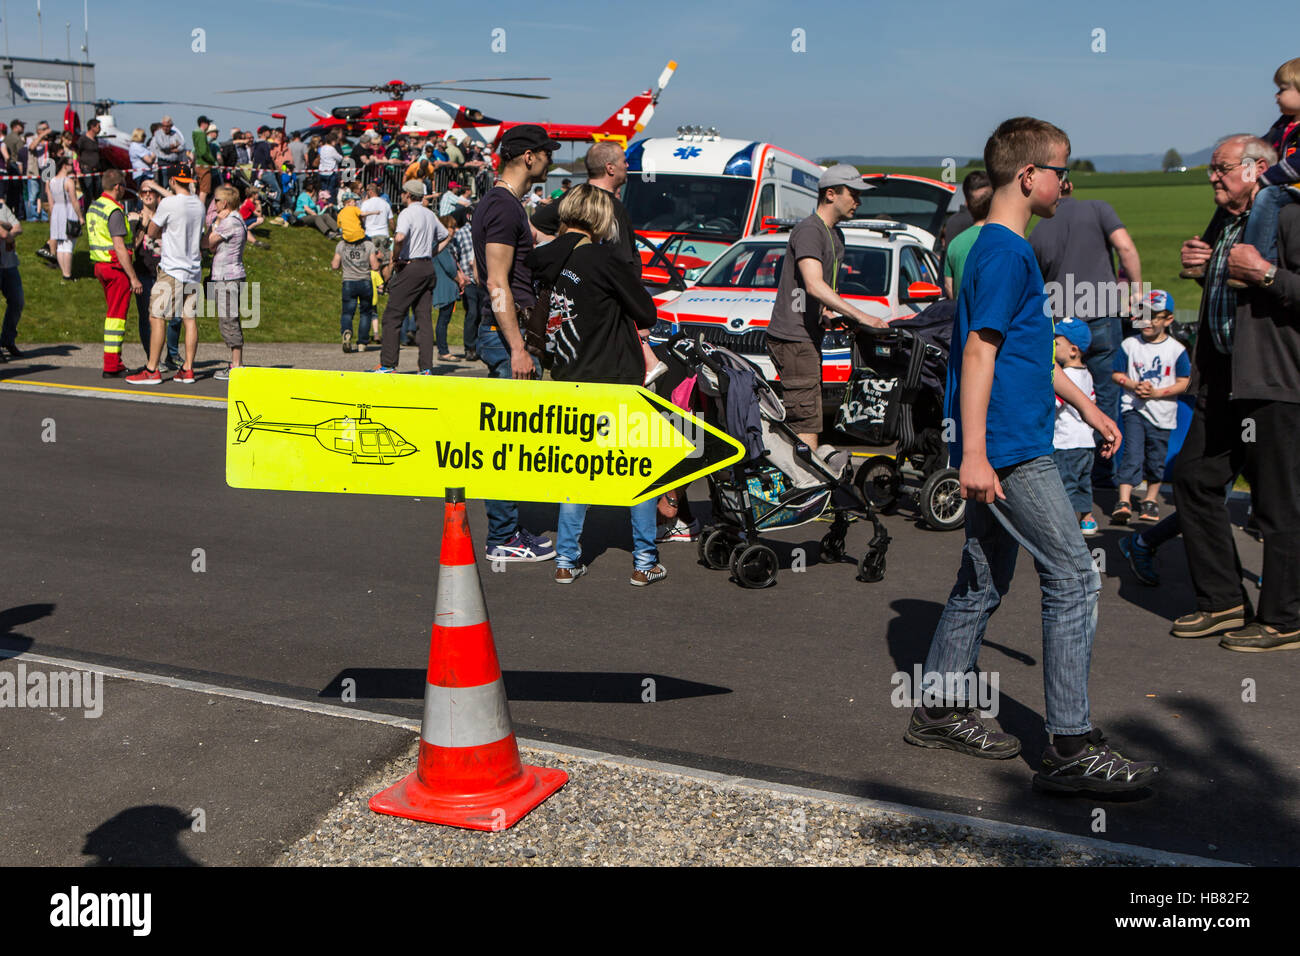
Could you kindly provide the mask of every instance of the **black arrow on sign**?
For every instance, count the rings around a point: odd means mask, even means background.
[[[703,427],[702,419],[692,435],[688,435],[682,428],[685,419],[695,417],[652,394],[642,392],[642,397],[654,412],[666,419],[687,442],[696,446],[697,451],[683,458],[662,475],[650,482],[637,497],[641,498],[664,489],[677,488],[702,475],[710,473],[743,456],[744,448],[738,441],[727,435],[717,435]]]

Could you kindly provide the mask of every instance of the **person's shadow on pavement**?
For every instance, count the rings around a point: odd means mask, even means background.
[[[190,858],[178,844],[177,835],[191,827],[191,817],[177,808],[158,805],[143,805],[129,808],[118,813],[89,833],[81,853],[96,857],[87,866],[200,866],[198,862]]]

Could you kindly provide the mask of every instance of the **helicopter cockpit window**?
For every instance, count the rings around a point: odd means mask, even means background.
[[[362,431],[359,435],[362,451],[366,453],[374,454],[378,451],[375,433],[372,431]]]
[[[382,432],[378,435],[379,447],[381,452],[391,454],[396,450],[391,437],[387,432]]]

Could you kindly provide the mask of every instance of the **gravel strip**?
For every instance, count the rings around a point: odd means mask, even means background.
[[[416,744],[405,754],[371,777],[319,821],[313,831],[283,852],[280,866],[386,865],[871,865],[875,866],[1088,865],[1150,866],[1152,860],[1086,846],[1034,841],[965,825],[944,823],[729,782],[709,782],[674,773],[543,750],[520,749],[525,762],[564,769],[571,777],[565,786],[509,830],[493,833],[431,825],[375,813],[366,806],[370,796],[400,779],[415,767]]]

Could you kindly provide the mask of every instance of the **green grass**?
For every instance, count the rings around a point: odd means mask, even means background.
[[[257,327],[243,330],[247,342],[338,342],[341,305],[341,273],[329,269],[335,244],[312,227],[280,228],[263,225],[254,234],[270,243],[270,249],[247,247],[244,258],[249,281],[260,282],[260,321]],[[44,264],[33,253],[48,237],[48,223],[25,223],[17,242],[26,303],[20,327],[20,339],[27,342],[102,342],[104,299],[101,284],[94,278],[84,235],[77,242],[72,271],[78,282],[64,283],[58,269]],[[463,311],[458,304],[449,329],[449,343],[461,346],[463,335]],[[216,319],[199,319],[200,341],[220,342]],[[136,316],[134,302],[128,317],[128,336],[132,335]],[[379,298],[381,315],[386,297]]]
[[[1095,174],[1077,179],[1075,197],[1082,199],[1099,199],[1110,203],[1133,238],[1141,260],[1143,281],[1172,293],[1178,312],[1200,309],[1201,289],[1194,281],[1179,279],[1181,242],[1203,231],[1214,209],[1211,189],[1203,172],[1184,174]],[[1143,184],[1132,180],[1140,175],[1155,180],[1155,184]],[[1168,184],[1160,179],[1167,175]]]
[[[1076,198],[1105,200],[1114,208],[1136,243],[1141,261],[1143,281],[1173,294],[1178,312],[1198,311],[1202,290],[1195,282],[1177,278],[1181,267],[1179,250],[1183,241],[1201,232],[1213,212],[1212,193],[1203,167],[1195,167],[1184,173],[1142,172],[1136,173],[1071,173]],[[912,174],[942,180],[944,171],[938,167],[902,167],[862,166],[862,172],[892,172]],[[958,184],[973,167],[961,167],[948,177]]]

